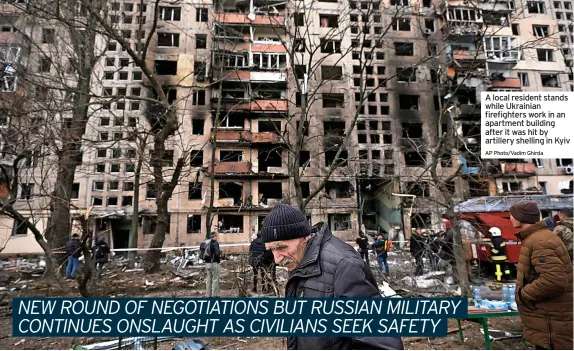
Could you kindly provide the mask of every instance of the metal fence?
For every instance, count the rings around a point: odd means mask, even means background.
[[[132,337],[122,338],[120,337],[118,341],[118,350],[158,350],[158,337]]]

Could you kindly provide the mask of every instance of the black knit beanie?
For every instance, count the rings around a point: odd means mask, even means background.
[[[311,234],[311,227],[305,216],[301,212],[300,210],[292,206],[284,204],[277,204],[269,214],[263,221],[262,238],[264,243],[283,240],[289,240],[302,237],[305,237]]]

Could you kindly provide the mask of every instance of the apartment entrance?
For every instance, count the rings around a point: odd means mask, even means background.
[[[131,222],[125,218],[113,219],[110,220],[112,234],[113,246],[114,249],[125,249],[129,247],[129,238],[131,226]]]

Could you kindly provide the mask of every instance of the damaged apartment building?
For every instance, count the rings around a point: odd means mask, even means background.
[[[572,159],[480,160],[480,92],[485,91],[572,91],[572,1],[500,0],[496,1],[412,0],[356,1],[202,0],[188,2],[159,2],[159,17],[146,60],[180,117],[180,137],[171,139],[163,163],[169,171],[183,154],[190,158],[169,202],[169,225],[164,246],[195,245],[205,238],[207,214],[213,193],[213,221],[210,229],[219,231],[221,243],[244,244],[261,228],[262,221],[277,202],[294,202],[293,167],[301,174],[301,190],[305,198],[319,186],[333,163],[338,146],[345,142],[338,161],[344,160],[305,209],[311,223],[326,222],[336,236],[353,241],[360,229],[372,234],[399,226],[409,238],[410,228],[440,228],[442,209],[434,199],[442,198],[428,173],[433,148],[444,135],[454,135],[436,168],[442,179],[461,169],[447,186],[456,201],[488,195],[572,193]],[[143,97],[138,99],[115,99],[93,114],[86,135],[97,142],[86,151],[74,182],[71,206],[79,213],[89,209],[92,232],[105,237],[114,249],[127,248],[134,202],[139,202],[139,246],[148,247],[156,227],[155,195],[149,171],[142,179],[139,199],[134,198],[134,170],[139,151],[136,140],[130,139],[128,130],[158,111],[146,100],[155,97],[151,83],[116,41],[102,39],[107,49],[96,69],[95,89],[109,96]],[[18,76],[12,68],[24,55],[17,48],[18,33],[7,26],[18,13],[8,1],[0,2],[2,29],[0,36],[3,96],[17,93]],[[155,1],[116,0],[110,2],[110,18],[135,48],[140,21],[144,31],[151,32]],[[1,218],[0,239],[6,253],[39,250],[31,234],[9,218]],[[301,112],[301,85],[315,92],[303,131],[306,137],[295,168],[291,151]],[[293,36],[293,28],[305,28],[310,38],[307,42]],[[364,83],[367,89],[377,89],[360,104],[359,87]],[[356,124],[349,139],[345,133],[357,113]],[[308,47],[318,43],[311,59]],[[8,121],[0,115],[0,129]],[[23,199],[33,190],[25,188]]]

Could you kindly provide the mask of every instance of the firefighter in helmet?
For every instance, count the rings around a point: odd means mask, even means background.
[[[492,227],[489,231],[492,236],[490,245],[491,247],[490,253],[493,261],[495,265],[495,275],[497,281],[501,281],[503,275],[506,281],[512,279],[512,277],[508,266],[506,262],[507,258],[506,253],[506,245],[501,235],[501,230],[496,227]]]

